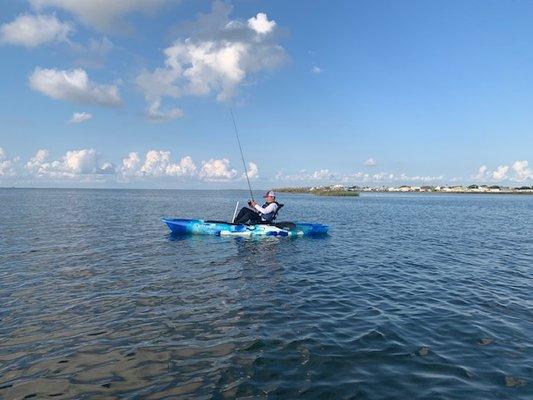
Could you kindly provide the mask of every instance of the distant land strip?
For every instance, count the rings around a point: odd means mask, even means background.
[[[351,188],[345,187],[338,187],[338,184],[333,186],[313,187],[297,187],[279,188],[274,190],[278,192],[293,193],[305,193],[317,195],[322,196],[359,196],[359,192]]]
[[[358,186],[346,186],[338,185],[306,187],[287,187],[274,189],[278,192],[293,193],[304,193],[325,196],[358,196],[360,192],[395,193],[435,193],[470,194],[533,194],[533,186],[510,187],[494,185],[476,185],[462,186],[458,185],[450,186],[418,186],[404,185],[391,187],[383,186],[378,187]]]

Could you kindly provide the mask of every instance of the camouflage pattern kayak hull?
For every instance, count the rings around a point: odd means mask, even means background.
[[[328,226],[314,223],[302,223],[282,222],[274,224],[256,224],[250,225],[238,224],[234,224],[222,221],[212,221],[197,219],[188,219],[166,218],[162,220],[169,228],[173,234],[192,234],[205,235],[246,237],[255,236],[286,236],[290,237],[297,236],[310,236],[327,234],[328,230]]]

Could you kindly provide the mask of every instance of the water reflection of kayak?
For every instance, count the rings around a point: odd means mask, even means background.
[[[162,220],[174,234],[194,234],[224,236],[302,236],[322,235],[327,234],[328,226],[320,224],[310,223],[304,223],[282,222],[271,224],[255,224],[251,225],[235,224],[223,221],[213,221],[197,219],[188,219],[166,218]]]

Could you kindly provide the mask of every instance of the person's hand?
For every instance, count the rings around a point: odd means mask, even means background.
[[[250,204],[253,208],[256,204],[257,205],[258,204],[254,201],[252,200],[251,199]]]

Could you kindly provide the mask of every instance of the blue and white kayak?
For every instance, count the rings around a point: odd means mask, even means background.
[[[255,236],[305,236],[322,235],[327,234],[328,226],[320,224],[283,222],[272,224],[258,224],[252,225],[238,224],[234,224],[222,221],[212,221],[197,219],[188,219],[166,218],[162,220],[169,228],[173,234],[194,234],[207,235],[248,237]]]

